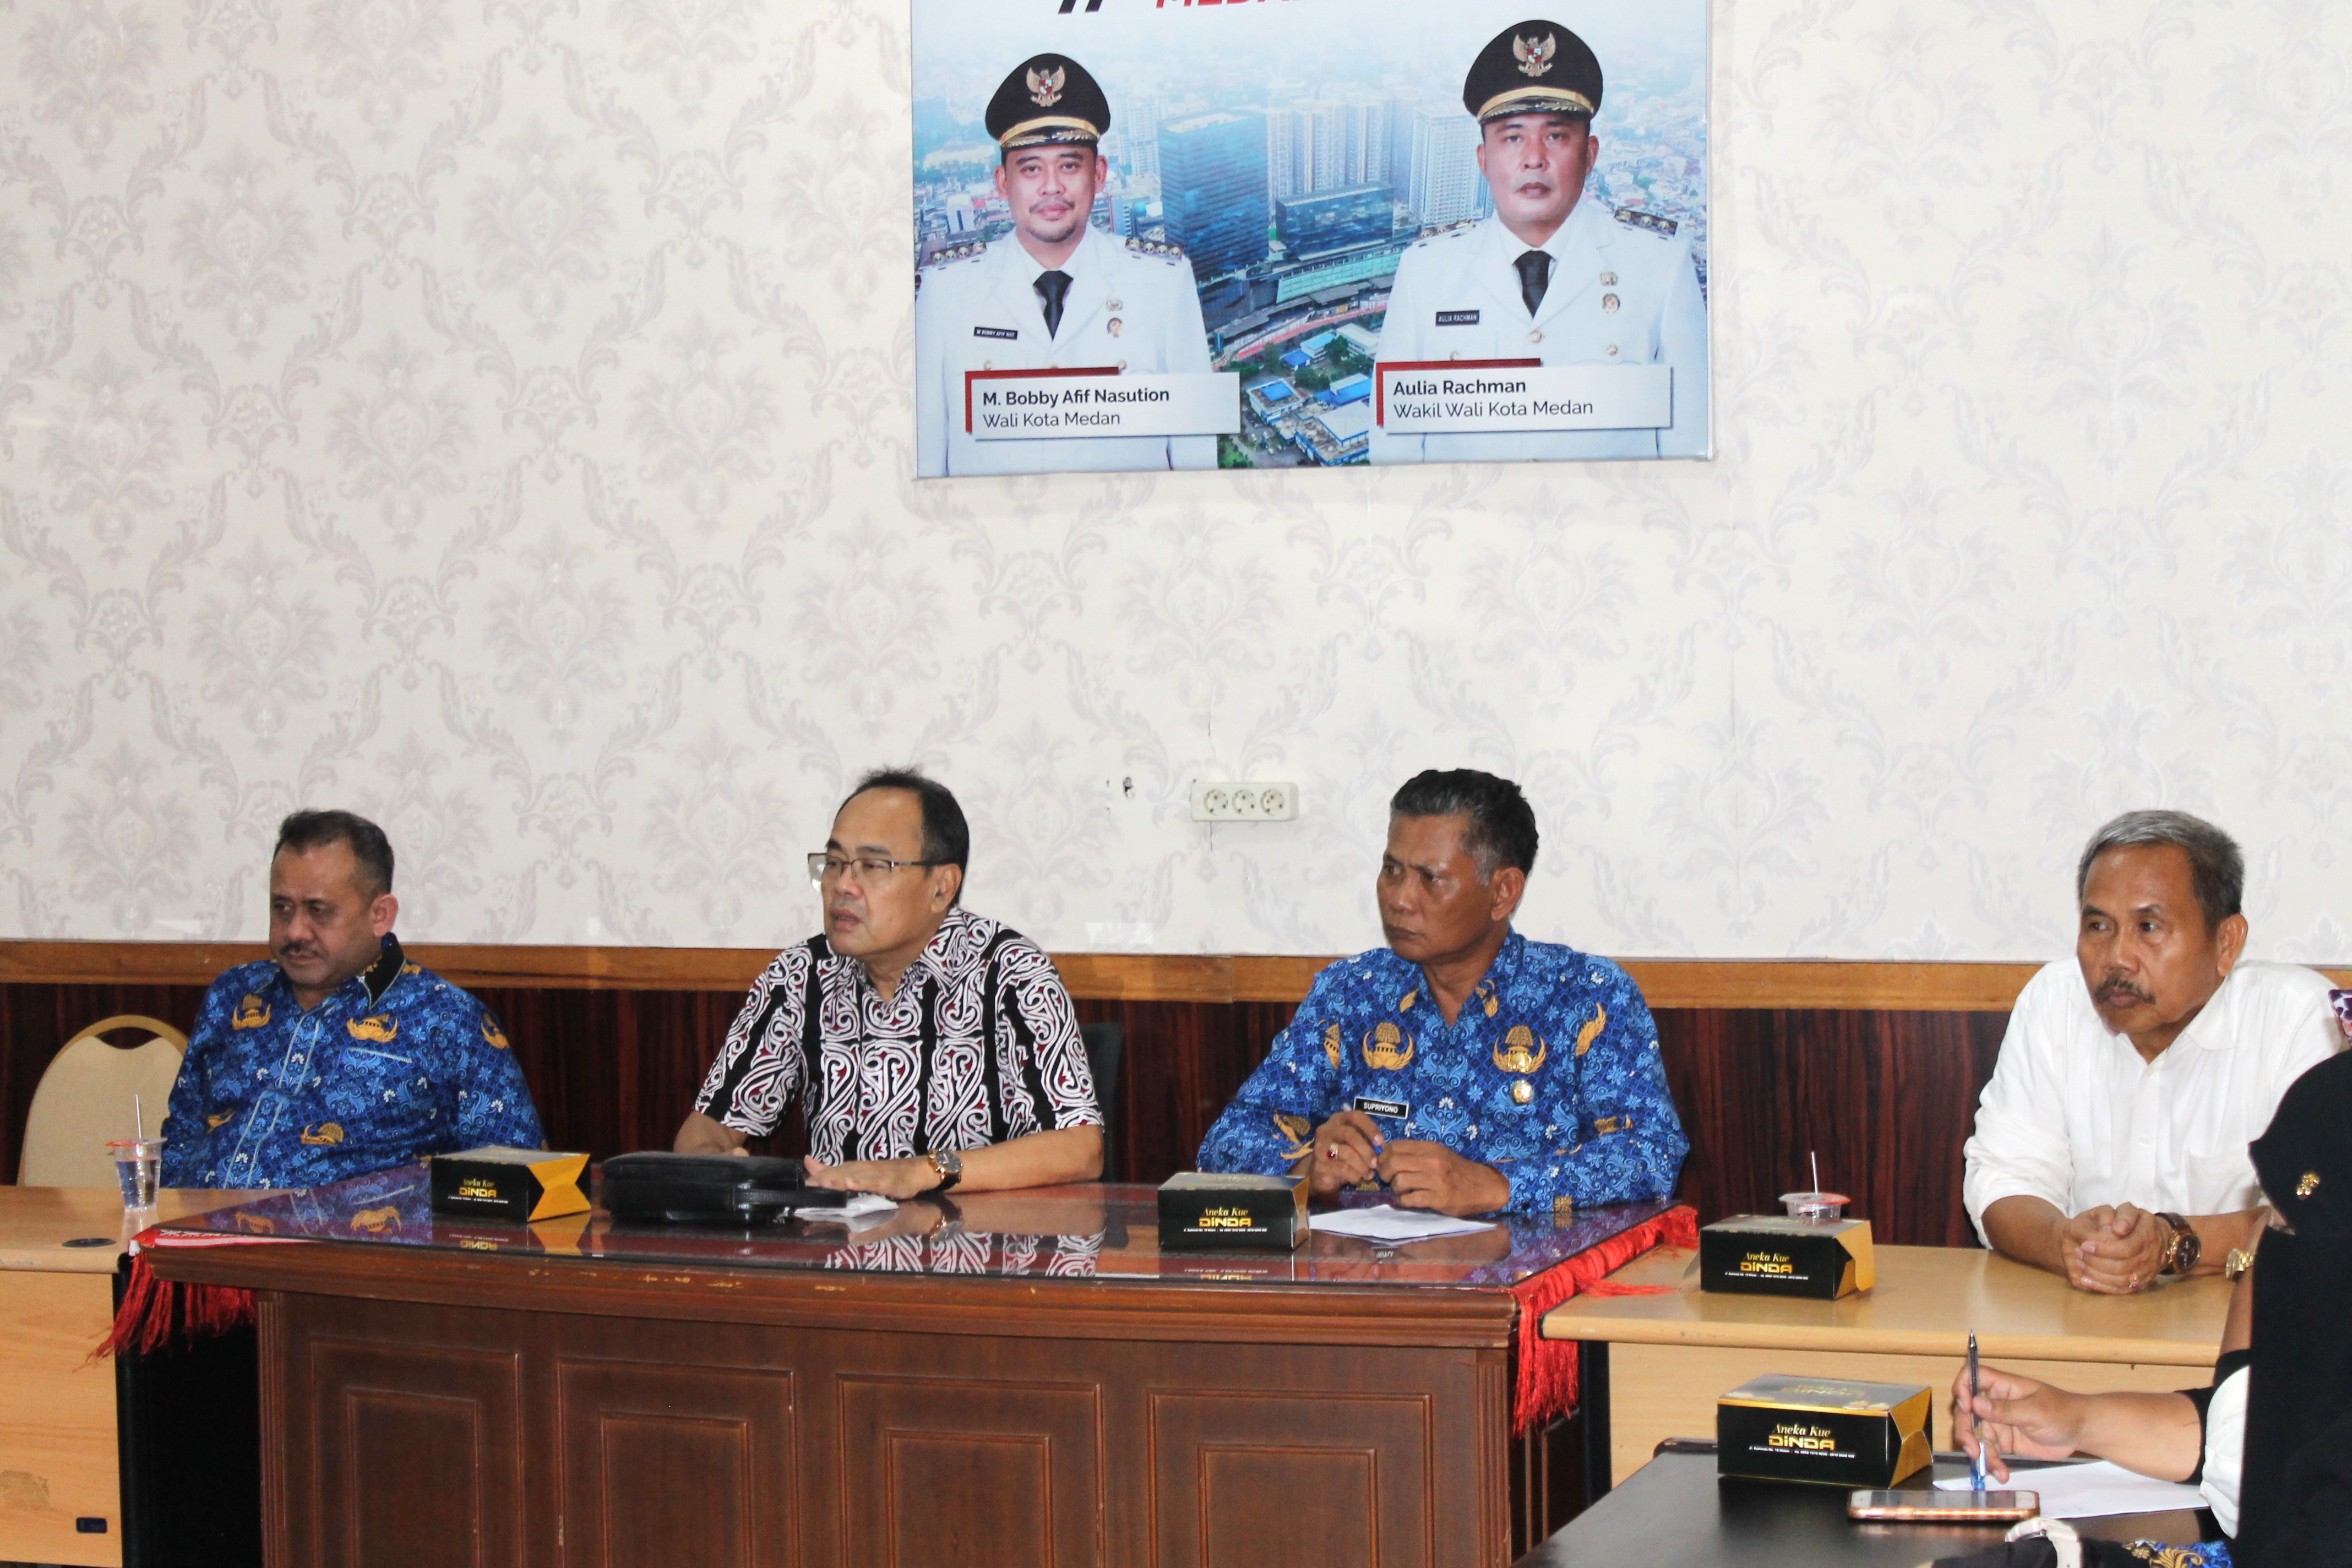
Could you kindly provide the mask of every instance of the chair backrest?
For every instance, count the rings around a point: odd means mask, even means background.
[[[32,1100],[23,1142],[17,1182],[26,1186],[116,1186],[117,1175],[106,1142],[134,1135],[133,1095],[142,1100],[147,1131],[160,1132],[186,1046],[186,1037],[173,1026],[149,1016],[128,1015],[106,1018],[82,1030],[65,1044],[45,1071]],[[149,1037],[130,1049],[110,1045],[104,1035],[131,1028]]]
[[[1101,1180],[1110,1182],[1122,1179],[1115,1138],[1116,1119],[1126,1030],[1123,1025],[1113,1021],[1081,1024],[1081,1031],[1099,1107],[1104,1120],[1104,1166]]]

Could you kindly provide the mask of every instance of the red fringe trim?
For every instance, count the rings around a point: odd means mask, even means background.
[[[1539,1333],[1542,1316],[1575,1295],[1612,1296],[1672,1293],[1677,1287],[1612,1284],[1604,1277],[1661,1244],[1693,1248],[1698,1244],[1696,1210],[1679,1205],[1510,1288],[1518,1303],[1517,1384],[1514,1394],[1513,1429],[1516,1436],[1574,1413],[1579,1389],[1580,1342],[1545,1340]]]
[[[148,1355],[173,1346],[186,1346],[199,1338],[216,1336],[257,1321],[255,1293],[244,1289],[167,1281],[156,1278],[143,1249],[131,1257],[128,1285],[109,1336],[93,1353],[94,1360],[129,1352]]]

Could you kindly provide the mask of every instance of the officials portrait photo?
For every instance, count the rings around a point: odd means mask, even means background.
[[[1657,365],[1672,372],[1671,422],[1663,428],[1395,435],[1374,428],[1370,451],[1375,464],[1702,457],[1709,456],[1708,314],[1690,243],[1680,220],[1642,208],[1611,208],[1590,194],[1601,143],[1604,68],[1582,38],[1559,23],[1535,18],[1497,34],[1473,60],[1463,88],[1463,106],[1476,123],[1475,169],[1492,197],[1492,215],[1423,239],[1404,253],[1389,299],[1377,356],[1381,364],[1480,362],[1601,366]]]
[[[951,249],[921,274],[916,300],[918,478],[1055,471],[1214,468],[1218,447],[1215,436],[982,439],[970,427],[970,375],[1018,371],[1209,372],[1212,366],[1192,269],[1178,248],[1155,240],[1120,239],[1093,226],[1093,213],[1110,173],[1098,147],[1112,121],[1102,88],[1082,64],[1061,54],[1040,54],[1013,68],[988,106],[986,125],[1000,152],[994,186],[1012,214],[1012,234]]]

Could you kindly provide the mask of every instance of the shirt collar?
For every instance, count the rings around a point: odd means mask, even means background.
[[[379,957],[367,970],[345,982],[322,1000],[322,1004],[345,997],[355,985],[369,1008],[377,1005],[398,978],[406,962],[404,950],[395,933],[388,931],[383,940]],[[281,966],[273,965],[276,971],[274,984],[284,988],[290,998],[292,987]]]
[[[358,978],[363,985],[370,1007],[379,1004],[399,976],[405,963],[404,952],[395,933],[386,931],[378,961]]]
[[[911,962],[902,976],[899,989],[903,994],[907,982],[921,974],[940,982],[953,981],[961,966],[957,963],[959,941],[975,918],[960,905],[950,908],[938,930]],[[871,973],[861,960],[853,960],[860,983],[870,988],[873,984]]]
[[[2242,1032],[2236,1018],[2237,1000],[2243,988],[2235,984],[2241,970],[2235,967],[2175,1041],[2176,1045],[2191,1042],[2202,1049],[2218,1052],[2234,1049],[2240,1044]]]
[[[1474,987],[1456,1023],[1467,1018],[1475,1007],[1481,1016],[1493,1016],[1497,1008],[1499,996],[1513,977],[1526,944],[1524,939],[1514,928],[1507,933],[1506,940],[1486,973]],[[1417,964],[1409,966],[1408,988],[1400,994],[1397,1005],[1401,1011],[1409,1011],[1432,998],[1432,988],[1424,972]]]
[[[1048,270],[1059,270],[1075,279],[1086,274],[1091,251],[1097,238],[1097,232],[1089,219],[1086,232],[1071,257],[1057,268],[1049,268],[1034,256],[1015,235],[1011,240],[1019,267],[1019,276],[1031,286]]]

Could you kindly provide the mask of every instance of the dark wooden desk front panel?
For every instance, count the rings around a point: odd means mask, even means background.
[[[1230,1290],[1105,1283],[673,1270],[315,1246],[159,1254],[166,1275],[264,1286],[261,1349],[270,1563],[279,1568],[467,1563],[605,1568],[677,1564],[1013,1565],[1503,1564],[1511,1557],[1507,1472],[1509,1296],[1500,1291]]]

